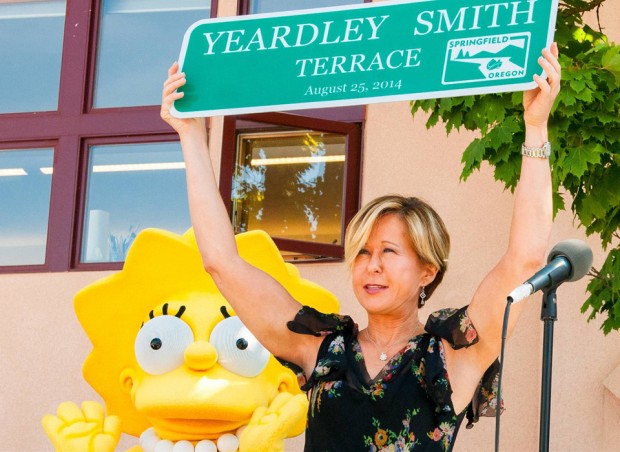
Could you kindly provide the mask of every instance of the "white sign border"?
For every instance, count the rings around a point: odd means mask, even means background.
[[[189,112],[178,111],[173,105],[170,109],[171,114],[178,118],[185,118],[219,116],[270,112],[293,111],[311,109],[348,106],[418,100],[475,95],[503,92],[510,92],[530,90],[536,87],[536,82],[532,82],[505,85],[505,89],[498,91],[504,85],[495,85],[487,87],[469,88],[387,96],[366,97],[357,99],[350,99],[327,101],[320,101],[247,107],[239,107],[222,109],[197,110]],[[190,37],[194,29],[206,23],[229,22],[252,20],[264,18],[290,16],[296,14],[320,14],[324,12],[347,10],[354,10],[384,6],[387,4],[432,3],[440,0],[387,0],[383,1],[361,4],[354,8],[349,5],[309,9],[296,10],[238,16],[234,16],[205,19],[195,22],[185,33],[179,57],[179,71],[182,71],[184,61]],[[554,34],[559,0],[551,0],[551,15],[547,32],[546,47],[550,47]],[[547,77],[542,70],[540,76]]]

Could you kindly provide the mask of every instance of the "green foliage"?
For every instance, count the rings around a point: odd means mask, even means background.
[[[599,313],[604,314],[607,316],[602,325],[602,329],[606,335],[611,331],[620,329],[620,304],[618,301],[620,298],[620,285],[618,279],[620,272],[620,247],[616,247],[609,253],[605,262],[599,271],[593,270],[591,274],[593,277],[589,283],[587,289],[591,294],[581,308],[582,312],[592,309],[588,319],[593,319]]]
[[[605,0],[566,0],[560,4],[556,28],[555,39],[558,43],[562,68],[562,88],[549,121],[549,137],[554,149],[551,160],[553,168],[554,214],[566,208],[563,193],[570,193],[572,200],[570,208],[579,224],[583,226],[587,235],[598,234],[605,250],[611,243],[612,247],[600,271],[593,269],[588,287],[589,296],[581,311],[591,310],[589,319],[595,318],[597,314],[607,315],[602,327],[605,334],[620,329],[620,230],[620,46],[609,42],[604,34],[584,24],[582,18],[585,12],[595,9],[598,14]],[[524,139],[524,125],[522,119],[522,93],[503,93],[455,98],[433,99],[412,102],[412,115],[420,109],[430,114],[426,123],[427,129],[442,121],[448,133],[463,128],[479,132],[481,136],[470,143],[463,154],[461,179],[466,180],[485,160],[493,167],[495,180],[503,182],[506,187],[513,191],[519,178],[521,158],[518,148]]]

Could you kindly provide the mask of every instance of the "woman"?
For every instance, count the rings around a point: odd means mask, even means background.
[[[560,70],[556,43],[538,59],[548,79],[533,76],[538,88],[524,93],[524,118],[526,129],[520,182],[517,187],[508,247],[503,257],[479,285],[468,307],[452,313],[432,315],[426,331],[418,318],[418,308],[428,299],[446,271],[449,239],[442,221],[428,205],[414,198],[382,197],[363,208],[348,226],[345,246],[347,259],[351,267],[354,294],[368,315],[368,326],[359,333],[350,318],[321,314],[302,306],[274,279],[243,261],[237,253],[231,222],[218,190],[208,151],[204,118],[178,119],[168,113],[173,102],[184,95],[176,91],[186,82],[176,63],[171,67],[163,91],[161,115],[179,134],[185,160],[191,217],[204,266],[241,319],[267,349],[280,358],[300,366],[309,377],[306,387],[311,396],[305,450],[377,450],[383,448],[451,450],[459,425],[485,373],[497,358],[501,343],[501,327],[506,295],[543,265],[551,228],[551,181],[548,161],[539,150],[547,141],[547,119],[559,90]],[[524,304],[513,307],[509,327],[511,331]]]

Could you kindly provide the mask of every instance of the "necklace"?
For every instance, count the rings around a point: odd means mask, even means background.
[[[387,353],[388,349],[389,351],[389,345],[391,344],[387,344],[387,346],[386,351],[380,351],[379,360],[383,361],[384,362],[388,359]],[[380,350],[380,348],[377,344],[371,337],[367,329],[366,328],[365,332],[368,339],[375,346],[376,350]]]
[[[142,449],[146,452],[152,452],[156,450],[170,450],[205,452],[233,452],[237,451],[239,443],[238,436],[231,434],[225,434],[221,436],[216,443],[210,440],[203,440],[198,442],[195,447],[191,442],[182,440],[175,443],[171,441],[160,439],[152,427],[143,432],[140,438],[140,442]],[[161,442],[161,446],[157,447]]]

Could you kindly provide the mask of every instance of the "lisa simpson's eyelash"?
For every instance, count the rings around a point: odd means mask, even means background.
[[[168,312],[168,307],[169,307],[168,303],[165,303],[162,307],[161,314],[155,314],[154,310],[151,310],[149,314],[149,319],[152,319],[158,315],[170,315]],[[185,305],[181,305],[178,310],[176,314],[173,314],[180,319],[182,315],[183,315],[186,310],[186,309]],[[144,322],[142,322],[141,327],[144,326]]]
[[[225,319],[231,317],[231,316],[228,312],[226,306],[221,306],[220,309],[220,311]]]

